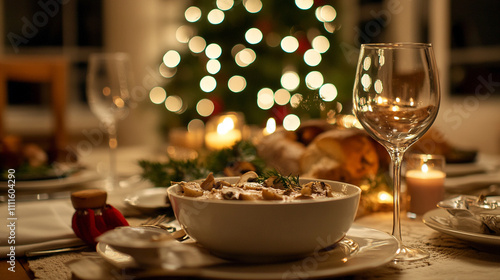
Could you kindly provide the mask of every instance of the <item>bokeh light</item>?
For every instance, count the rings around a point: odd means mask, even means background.
[[[363,69],[366,71],[368,71],[371,66],[371,57],[367,56],[363,61]]]
[[[219,72],[221,68],[221,64],[218,60],[214,59],[211,59],[207,62],[206,66],[207,72],[213,75]]]
[[[260,43],[263,38],[263,35],[261,31],[257,28],[250,28],[245,34],[245,38],[248,43],[252,44],[256,44]]]
[[[201,17],[202,13],[200,8],[195,6],[191,6],[186,9],[184,15],[185,13],[185,19],[189,22],[194,22],[198,21]]]
[[[206,46],[206,42],[205,39],[200,36],[194,36],[189,40],[188,45],[189,50],[194,53],[199,53],[203,52]]]
[[[330,5],[323,5],[325,6],[318,7],[315,14],[318,20],[322,22],[331,22],[336,19],[337,13],[335,9],[335,8]]]
[[[181,58],[180,54],[177,51],[173,50],[168,50],[163,57],[163,61],[167,67],[173,68],[177,66],[180,62]]]
[[[304,54],[304,62],[308,65],[312,67],[319,65],[320,61],[321,63],[322,58],[321,54],[317,51],[313,49],[308,49]]]
[[[317,89],[321,87],[323,85],[324,79],[323,75],[318,71],[311,71],[311,72],[307,74],[305,79],[307,87],[310,89]]]
[[[261,109],[266,110],[267,110],[273,107],[274,103],[274,95],[273,91],[269,88],[263,88],[258,92],[257,97],[257,104]]]
[[[223,22],[225,16],[223,11],[219,9],[214,9],[210,11],[207,16],[208,21],[212,24],[217,25]]]
[[[383,85],[381,80],[377,79],[374,84],[374,89],[376,92],[380,94],[381,92],[382,94],[383,89]]]
[[[171,78],[176,74],[177,70],[177,68],[172,68],[168,67],[163,63],[161,63],[159,67],[159,72],[162,77],[167,78]]]
[[[222,49],[219,45],[215,43],[210,43],[205,49],[205,53],[208,58],[212,59],[216,59],[220,57],[222,53]]]
[[[193,119],[190,121],[189,122],[187,126],[187,129],[189,133],[197,133],[204,130],[205,125],[203,121],[199,119]]]
[[[238,44],[234,45],[231,49],[231,55],[234,57],[236,57],[237,53],[241,51],[246,48],[245,45],[241,44]]]
[[[201,99],[196,105],[196,110],[199,115],[203,117],[207,117],[210,116],[213,112],[215,107],[213,102],[209,99],[203,98],[205,99]]]
[[[329,41],[325,36],[321,35],[320,36],[316,36],[312,41],[312,45],[313,49],[319,52],[319,53],[323,53],[327,52],[330,47],[330,43]]]
[[[258,13],[262,8],[262,2],[259,0],[243,0],[243,4],[246,10],[250,13]]]
[[[364,90],[367,91],[368,91],[371,86],[372,81],[371,77],[367,74],[364,74],[361,79],[361,83],[362,85]]]
[[[296,93],[291,97],[290,102],[290,106],[291,104],[292,108],[297,108],[300,104],[302,102],[303,98],[302,94],[298,93]]]
[[[295,3],[298,8],[303,10],[307,10],[309,9],[313,6],[314,2],[314,0],[295,0]]]
[[[286,89],[290,91],[292,91],[296,89],[299,85],[300,83],[300,79],[299,74],[293,71],[288,71],[284,73],[281,78],[281,86]]]
[[[234,6],[234,1],[232,0],[217,0],[216,2],[216,6],[221,10],[226,11],[230,9]]]
[[[216,88],[217,84],[216,80],[214,77],[210,76],[204,76],[200,81],[200,86],[201,90],[208,93],[208,92],[212,92]]]
[[[235,61],[238,66],[242,67],[246,67],[255,61],[256,57],[256,52],[249,48],[245,48],[237,53],[235,57]]]
[[[178,42],[183,43],[188,43],[194,34],[194,31],[192,27],[187,25],[183,25],[176,29],[176,38]]]
[[[337,97],[338,93],[337,89],[334,84],[329,83],[325,83],[327,84],[322,85],[319,90],[319,94],[321,99],[327,102],[331,102],[332,101]]]
[[[274,99],[277,105],[285,105],[289,103],[290,101],[291,95],[289,91],[285,89],[281,88],[283,89],[278,89],[274,94]]]
[[[247,82],[246,84],[246,80],[243,76],[237,75],[233,75],[228,81],[228,88],[233,92],[237,93],[242,91],[246,88]]]
[[[286,116],[285,117],[283,120],[283,128],[286,130],[290,131],[294,131],[300,127],[301,121],[300,123],[300,119],[297,115],[293,114],[290,114]]]
[[[182,100],[179,96],[173,95],[172,96],[168,96],[165,101],[165,106],[169,111],[178,113],[182,109],[183,105],[183,101]]]
[[[280,45],[281,39],[280,35],[278,33],[274,32],[271,32],[267,34],[265,38],[266,44],[270,47],[276,47]]]
[[[155,87],[151,89],[149,95],[151,102],[155,104],[160,104],[164,102],[166,98],[167,94],[165,90],[161,87]]]
[[[287,36],[282,39],[280,44],[283,51],[288,52],[286,53],[291,53],[295,52],[298,48],[299,47],[299,43],[297,39],[295,37],[291,36]]]

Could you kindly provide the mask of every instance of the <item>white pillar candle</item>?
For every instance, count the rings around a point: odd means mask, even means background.
[[[406,181],[407,191],[410,198],[409,208],[408,211],[417,214],[422,214],[437,207],[437,203],[444,199],[444,183],[446,175],[443,171],[437,170],[429,170],[424,163],[421,170],[408,170],[406,173]]]

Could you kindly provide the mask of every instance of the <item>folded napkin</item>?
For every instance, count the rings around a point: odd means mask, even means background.
[[[11,246],[15,246],[15,257],[23,256],[26,252],[30,251],[52,249],[79,245],[83,244],[81,240],[75,236],[71,227],[71,220],[74,210],[69,199],[63,200],[53,200],[15,203],[14,216],[10,216],[8,205],[4,204],[0,205],[0,220],[8,225],[0,227],[0,258],[6,258],[7,254],[11,253]],[[13,240],[16,244],[11,244]]]

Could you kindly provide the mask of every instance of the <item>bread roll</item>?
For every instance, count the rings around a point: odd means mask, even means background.
[[[317,136],[311,144],[305,150],[300,160],[300,169],[302,177],[309,177],[334,180],[357,184],[367,177],[373,177],[377,174],[379,167],[379,158],[373,142],[363,131],[355,128],[349,129],[335,129],[327,131]]]
[[[300,169],[299,162],[306,148],[305,145],[297,141],[297,135],[293,132],[282,129],[275,132],[262,138],[262,139],[257,146],[258,155],[265,161],[268,166],[275,169],[283,175],[291,175],[296,176],[300,174]]]

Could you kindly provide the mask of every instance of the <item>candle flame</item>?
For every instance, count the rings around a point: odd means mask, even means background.
[[[266,126],[264,130],[264,134],[267,135],[274,133],[276,129],[276,120],[273,118],[269,118],[266,124]]]
[[[429,169],[428,165],[424,163],[421,168],[422,172],[426,173],[430,170]]]
[[[223,135],[227,134],[230,131],[234,129],[234,122],[232,118],[230,117],[225,117],[223,121],[217,125],[217,133]]]

